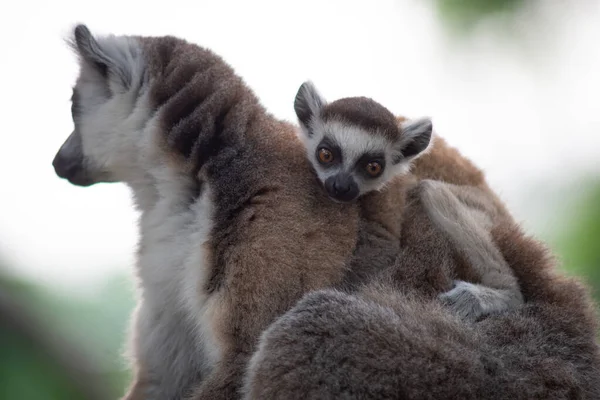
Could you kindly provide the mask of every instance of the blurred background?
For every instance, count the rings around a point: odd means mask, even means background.
[[[74,187],[55,176],[50,161],[71,130],[70,98],[77,71],[76,60],[64,42],[76,22],[86,23],[95,34],[176,35],[213,49],[232,64],[276,116],[294,121],[293,98],[302,81],[311,78],[328,99],[358,94],[373,97],[397,113],[411,117],[432,116],[437,132],[486,171],[491,184],[508,204],[527,231],[546,241],[561,259],[565,272],[583,277],[600,300],[600,102],[600,1],[524,0],[244,1],[202,1],[184,2],[114,1],[90,2],[57,0],[52,2],[24,1],[0,5],[0,80],[3,124],[0,141],[0,399],[103,399],[121,396],[129,376],[122,355],[128,318],[134,304],[133,262],[137,237],[136,220],[128,190],[123,185],[99,185],[89,188]]]

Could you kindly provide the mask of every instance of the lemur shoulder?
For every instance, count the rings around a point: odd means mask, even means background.
[[[139,224],[140,240],[137,257],[138,304],[133,318],[130,348],[134,379],[126,399],[178,399],[189,396],[197,400],[236,399],[247,362],[263,330],[307,292],[339,282],[356,241],[358,218],[357,206],[331,202],[317,184],[296,134],[296,127],[271,116],[232,68],[213,52],[174,37],[94,36],[85,25],[78,25],[73,32],[72,44],[80,63],[79,75],[73,91],[72,114],[75,129],[61,147],[53,162],[57,174],[77,186],[88,186],[103,182],[123,182],[130,187],[141,215]]]

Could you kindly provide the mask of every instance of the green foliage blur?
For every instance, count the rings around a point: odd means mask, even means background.
[[[569,213],[563,217],[560,229],[555,230],[548,240],[559,257],[564,270],[570,274],[582,277],[589,284],[595,298],[596,302],[600,304],[600,182],[593,182],[588,190],[582,193],[569,206]]]
[[[493,19],[500,21],[509,22],[515,15],[527,2],[526,0],[431,0],[435,6],[439,14],[441,22],[447,26],[452,31],[458,34],[469,34],[476,25],[482,21]]]
[[[3,273],[0,264],[0,399],[47,400],[99,400],[120,398],[130,377],[120,352],[124,342],[127,319],[133,307],[133,298],[128,277],[114,277],[108,280],[98,294],[89,298],[67,297],[58,291],[36,286]]]

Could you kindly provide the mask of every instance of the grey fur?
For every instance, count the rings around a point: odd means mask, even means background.
[[[477,188],[453,185],[431,180],[421,182],[421,198],[428,215],[434,224],[447,234],[456,248],[467,260],[480,284],[474,284],[457,280],[453,289],[440,295],[440,299],[458,314],[470,320],[474,320],[491,313],[503,311],[523,304],[523,298],[516,278],[497,247],[493,242],[489,232],[493,220],[498,214],[489,197]],[[470,204],[463,204],[459,197]]]
[[[142,57],[141,50],[137,42],[133,38],[109,36],[97,39],[93,36],[88,27],[82,24],[75,26],[72,46],[83,61],[93,65],[95,70],[105,77],[111,75],[119,80],[120,85],[125,89],[129,88],[133,83],[133,81],[141,77],[134,75],[139,71],[134,67],[142,62]]]
[[[309,128],[313,118],[318,117],[322,108],[326,102],[325,100],[318,91],[313,83],[309,81],[303,83],[297,93],[294,103],[294,109],[301,125],[310,134]]]
[[[356,239],[358,211],[355,206],[333,204],[322,192],[305,157],[294,126],[271,116],[232,68],[213,52],[173,37],[138,37],[110,36],[94,38],[84,26],[75,28],[75,49],[80,57],[80,74],[75,85],[73,115],[75,131],[57,153],[54,165],[58,174],[77,186],[106,182],[124,182],[132,189],[136,206],[141,211],[137,269],[139,300],[131,327],[129,351],[135,376],[126,400],[178,399],[190,396],[196,400],[210,400],[236,398],[248,359],[254,350],[261,332],[309,291],[329,286],[340,280]]]
[[[402,139],[397,144],[396,153],[403,156],[395,162],[400,162],[403,158],[411,160],[420,155],[426,150],[429,145],[431,139],[433,128],[431,118],[419,118],[419,119],[408,121],[402,124],[401,123],[402,133]]]
[[[301,86],[296,97],[295,106],[300,124],[304,126],[307,154],[323,185],[333,199],[337,200],[328,183],[342,175],[358,185],[358,194],[363,212],[357,246],[350,268],[351,274],[369,275],[369,271],[378,271],[392,264],[397,256],[401,229],[393,224],[399,225],[398,212],[404,204],[404,184],[401,180],[391,181],[409,170],[412,162],[427,149],[431,140],[432,124],[429,118],[400,122],[386,109],[369,98],[344,98],[329,104],[321,97],[312,83],[308,82]],[[452,241],[453,249],[445,250],[449,253],[459,251],[473,268],[473,275],[481,284],[458,281],[455,288],[439,296],[454,312],[470,320],[520,305],[523,301],[516,279],[486,231],[492,219],[498,213],[489,193],[475,187],[450,185],[440,181],[425,180],[420,183],[422,208],[435,227]],[[384,155],[386,171],[377,179],[365,178],[361,173],[362,165],[356,161],[372,153]],[[317,150],[323,143],[343,160],[323,165],[317,159]],[[380,195],[364,197],[367,193],[387,185],[389,189]],[[413,242],[405,242],[404,253],[410,253]],[[441,253],[445,248],[435,249],[432,242],[430,252]],[[472,206],[463,205],[457,196]],[[449,258],[449,268],[456,264]],[[422,269],[430,268],[429,264],[423,264]]]
[[[209,351],[197,338],[195,322],[182,308],[182,291],[168,275],[181,275],[185,258],[189,256],[185,248],[208,222],[194,220],[203,216],[201,202],[194,199],[198,184],[194,177],[159,168],[164,163],[155,148],[154,139],[145,128],[156,124],[149,93],[156,84],[153,80],[161,79],[160,74],[148,75],[148,53],[144,54],[145,40],[131,37],[110,36],[94,38],[87,27],[80,25],[75,28],[72,44],[80,60],[80,73],[74,89],[73,110],[74,132],[57,153],[54,165],[81,159],[80,170],[71,175],[57,171],[59,175],[78,185],[90,185],[100,182],[124,181],[132,188],[136,205],[141,211],[140,225],[141,237],[138,251],[139,303],[135,310],[130,329],[130,342],[127,348],[136,382],[129,399],[179,399],[189,390],[191,385],[209,372]],[[68,145],[76,137],[81,144],[78,148]],[[78,174],[84,176],[86,181],[77,178]],[[156,270],[166,269],[162,274]]]
[[[494,219],[501,215],[494,202],[479,188],[455,185],[426,179],[419,182],[410,181],[407,176],[406,181],[398,181],[388,186],[384,191],[369,194],[360,200],[361,212],[361,227],[356,248],[350,263],[346,278],[341,288],[354,290],[378,275],[395,282],[399,290],[417,286],[432,299],[437,297],[456,313],[470,322],[490,314],[518,307],[524,301],[513,272],[490,237],[489,230]],[[405,207],[405,212],[401,218],[395,214],[395,210]],[[464,203],[462,199],[467,199],[470,203]]]
[[[269,327],[262,336],[259,348],[251,360],[245,386],[247,400],[294,399],[475,399],[522,400],[600,399],[600,351],[596,338],[598,323],[588,292],[578,282],[556,275],[552,261],[541,244],[525,236],[510,219],[502,218],[493,222],[491,233],[494,242],[520,281],[527,303],[507,312],[493,314],[476,323],[467,322],[445,310],[431,293],[427,276],[412,278],[410,286],[388,274],[368,282],[353,294],[332,290],[310,293],[291,310]],[[431,265],[430,275],[449,276],[443,265]]]
[[[487,315],[507,310],[518,306],[523,303],[522,294],[517,291],[505,289],[496,289],[479,284],[475,284],[458,280],[454,282],[455,287],[447,292],[440,294],[439,299],[455,313],[465,320],[474,321]]]
[[[76,134],[81,135],[82,163],[90,182],[125,181],[133,190],[137,207],[142,211],[138,271],[142,291],[133,338],[138,380],[128,398],[181,398],[201,380],[195,399],[236,398],[241,374],[262,330],[292,306],[302,294],[334,283],[343,269],[344,254],[353,247],[355,232],[353,207],[333,205],[322,194],[308,170],[308,164],[293,141],[293,127],[270,117],[243,83],[220,58],[210,52],[171,37],[161,38],[127,38],[123,51],[134,53],[131,44],[144,56],[128,68],[133,81],[128,86],[119,73],[107,69],[107,82],[102,80],[102,68],[83,60],[75,92],[86,94],[81,101],[82,112],[75,116]],[[267,334],[294,337],[305,354],[295,354],[296,348],[282,346],[281,351],[292,351],[288,359],[270,359],[269,336],[265,339],[256,369],[273,374],[271,382],[283,390],[294,374],[278,380],[278,365],[269,368],[269,361],[289,362],[288,371],[303,367],[302,363],[294,364],[294,356],[313,354],[315,349],[304,345],[303,329],[288,332],[276,324]],[[579,307],[567,308],[562,301],[561,306],[576,320],[564,323],[576,331],[564,333],[582,343],[580,353],[589,357],[589,372],[597,371],[587,342],[589,326],[577,321]],[[316,366],[304,384],[326,383],[329,371],[337,369],[344,376],[344,358],[333,352],[324,360],[313,357],[313,361],[330,363]],[[356,310],[357,319],[367,318],[367,335],[356,337],[368,353],[369,334],[390,322],[393,333],[397,320],[371,318],[372,312]],[[342,305],[332,307],[332,311],[342,313],[322,327],[325,331],[356,322]],[[451,284],[452,275],[432,284],[427,280],[420,289],[428,299]],[[299,315],[309,320],[320,315],[302,311],[303,302],[290,314],[293,321]],[[437,355],[426,346],[435,346],[435,341],[420,349],[418,339],[413,337],[417,354]],[[393,274],[394,286],[407,286],[398,273],[418,271],[409,267]],[[435,331],[441,325],[435,318],[425,318],[423,329]],[[237,300],[231,308],[210,308],[232,299]],[[406,321],[417,324],[415,317],[428,308],[423,305]],[[68,145],[58,153],[63,157],[75,156]],[[345,377],[358,386],[363,377],[356,375]],[[224,336],[218,324],[211,324],[215,317],[228,329]],[[258,232],[250,227],[262,224],[267,231]],[[381,369],[389,377],[399,370]],[[412,343],[399,336],[392,342]],[[393,301],[403,299],[394,289]],[[442,237],[437,243],[452,248]],[[116,47],[122,40],[108,38]],[[577,296],[577,287],[569,293]],[[413,264],[420,258],[417,252]]]

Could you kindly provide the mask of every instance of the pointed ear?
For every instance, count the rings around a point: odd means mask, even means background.
[[[326,103],[325,99],[320,95],[312,82],[308,81],[302,84],[297,93],[294,103],[294,108],[299,121],[306,133],[310,135],[310,129],[309,125],[312,118],[319,115],[323,107]]]
[[[398,154],[397,162],[408,160],[418,156],[430,145],[432,134],[432,122],[430,118],[422,118],[415,120],[407,120],[400,123],[401,135],[395,147]]]
[[[95,70],[106,79],[108,75],[108,65],[110,61],[106,54],[102,50],[99,44],[96,40],[87,26],[80,24],[75,27],[73,37],[74,38],[73,42],[75,50],[81,58],[95,68]]]
[[[132,43],[125,38],[109,37],[99,42],[92,34],[86,25],[80,24],[75,27],[72,42],[72,46],[82,60],[104,79],[116,80],[122,87],[127,88],[130,86],[132,79],[132,62],[138,54]]]

